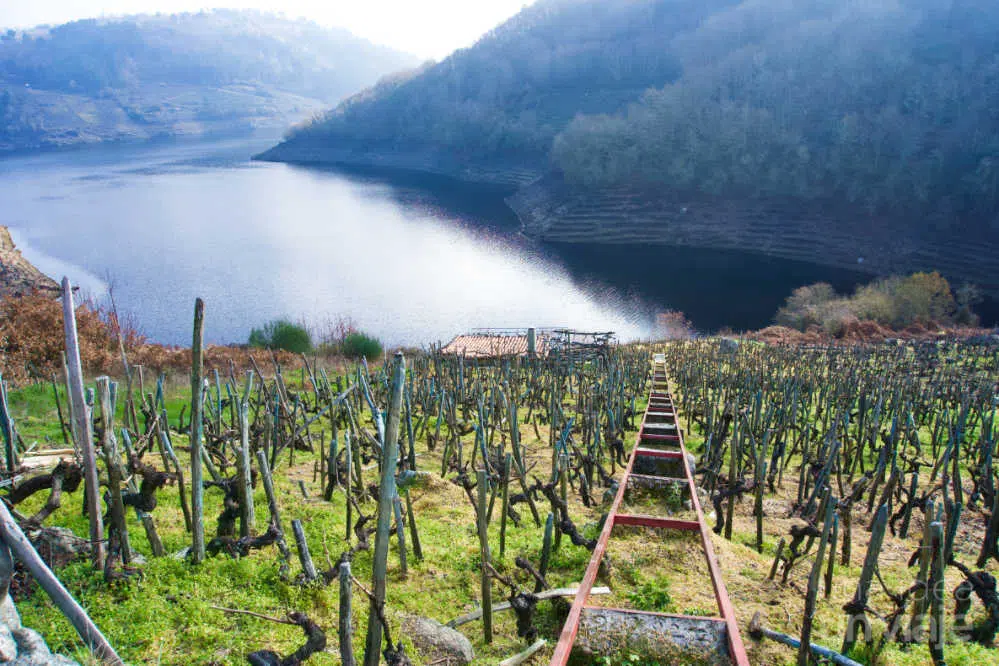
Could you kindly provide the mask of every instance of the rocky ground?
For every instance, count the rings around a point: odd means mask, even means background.
[[[0,298],[13,295],[20,296],[33,291],[46,292],[56,294],[59,290],[59,285],[53,280],[45,275],[23,257],[14,245],[7,227],[0,225]]]

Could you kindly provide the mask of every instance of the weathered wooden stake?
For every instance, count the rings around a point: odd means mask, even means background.
[[[414,558],[418,561],[422,561],[423,557],[422,548],[420,541],[414,512],[408,487],[404,491],[406,502],[407,514],[414,554]]]
[[[73,432],[82,452],[85,481],[85,504],[89,520],[92,562],[94,569],[103,570],[105,549],[103,538],[103,524],[99,496],[99,482],[93,442],[92,424],[85,399],[72,289],[69,279],[64,277],[62,281],[63,309],[70,401],[73,418]]]
[[[125,513],[121,490],[121,484],[123,476],[121,466],[121,457],[113,431],[114,407],[111,395],[111,380],[106,376],[97,377],[97,384],[102,422],[102,449],[108,474],[108,484],[110,495],[110,518],[116,534],[116,539],[123,565],[128,566],[131,562],[131,554]]]
[[[833,515],[833,521],[832,532],[829,545],[830,551],[827,558],[827,565],[824,582],[824,596],[827,600],[831,593],[832,584],[835,564],[835,557],[838,538],[839,526],[838,515]]]
[[[871,537],[862,570],[854,597],[849,607],[853,612],[848,609],[847,626],[841,653],[848,654],[856,642],[858,625],[863,629],[865,641],[870,639],[870,627],[864,609],[868,603],[870,586],[874,576],[878,558],[880,554],[888,519],[888,506],[883,504],[878,509],[873,522]]]
[[[811,655],[810,644],[811,633],[819,584],[826,547],[835,511],[836,501],[830,494],[826,502],[824,522],[819,544],[808,583],[802,629],[797,660],[797,666],[808,666]]]
[[[346,556],[341,558],[339,565],[339,608],[338,629],[339,649],[342,666],[355,666],[352,642],[352,579],[350,561]]]
[[[911,519],[911,515],[916,491],[918,486],[918,471],[911,475],[909,490],[908,500],[904,509],[901,527],[899,533],[899,537],[903,539],[907,538]]]
[[[306,581],[311,582],[317,580],[318,575],[313,562],[306,539],[304,529],[299,518],[292,520],[292,526],[300,561]]]
[[[352,492],[351,476],[352,472],[352,444],[349,430],[344,433],[345,441],[345,462],[346,482],[344,487],[346,502],[346,512],[345,539],[348,546],[350,546],[352,530],[352,504],[351,500]]]
[[[505,550],[507,515],[508,511],[509,483],[511,471],[511,454],[508,453],[505,458],[503,476],[502,500],[501,505],[502,510],[500,524],[500,540],[499,553],[500,559],[504,559]]]
[[[255,510],[253,497],[249,423],[249,398],[252,391],[253,379],[252,371],[247,377],[244,394],[239,404],[240,447],[237,462],[239,478],[240,510],[240,537],[251,536],[254,530],[255,516]]]
[[[190,445],[191,451],[192,519],[192,562],[199,565],[205,558],[204,508],[203,503],[204,495],[202,461],[203,409],[203,349],[204,304],[201,298],[197,298],[195,303],[192,348]]]
[[[266,455],[263,450],[257,450],[258,467],[263,483],[268,503],[270,515],[270,522],[276,529],[278,533],[277,545],[282,558],[282,573],[286,573],[291,556],[286,542],[280,516],[272,477]]]
[[[930,612],[929,650],[935,666],[945,666],[944,649],[946,634],[944,623],[945,573],[945,546],[943,528],[942,523],[934,522],[931,526],[932,561],[931,568],[931,574],[929,578]]]
[[[0,373],[0,429],[3,435],[5,450],[5,456],[6,469],[8,473],[13,473],[18,464],[17,455],[17,436],[12,415],[11,415],[8,407],[7,390],[6,384]],[[57,403],[58,407],[58,396],[56,393]]]
[[[401,352],[395,356],[387,422],[382,440],[382,462],[375,543],[374,547],[372,593],[363,666],[379,666],[383,628],[378,615],[384,604],[386,593],[386,574],[393,506],[393,500],[397,493],[395,483],[403,392],[405,380],[405,361]]]
[[[917,589],[913,596],[914,597],[912,613],[909,626],[909,638],[914,641],[918,641],[922,631],[925,613],[930,604],[929,578],[930,568],[932,561],[932,525],[935,512],[935,503],[928,499],[926,504],[924,530],[923,537],[920,547],[919,566],[919,571],[917,575],[917,581],[923,584],[922,589]]]
[[[539,572],[542,579],[546,576],[552,550],[554,525],[554,513],[549,513],[546,519],[543,537],[542,551],[540,559]],[[543,586],[540,580],[536,582],[535,594],[541,592]]]
[[[994,496],[992,510],[986,533],[983,540],[982,547],[976,564],[979,568],[984,567],[990,558],[995,558],[999,561],[999,491],[995,491]]]
[[[477,475],[478,505],[477,525],[480,544],[481,572],[481,600],[483,611],[484,640],[487,644],[492,642],[492,621],[491,584],[489,568],[491,564],[488,541],[487,488],[487,476],[485,470],[478,470]]]
[[[405,526],[401,506],[401,500],[397,493],[393,501],[393,509],[395,517],[400,564],[400,570],[401,576],[405,579],[408,575],[407,556],[405,534]]]
[[[738,472],[739,452],[740,445],[738,427],[737,432],[733,432],[730,442],[730,454],[729,477],[728,482],[730,488],[734,488],[736,483],[736,476]],[[735,503],[737,498],[735,493],[730,495],[726,511],[726,523],[724,529],[724,539],[731,540],[732,536],[734,509]]]

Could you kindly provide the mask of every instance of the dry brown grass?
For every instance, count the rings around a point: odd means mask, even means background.
[[[0,370],[5,380],[17,385],[48,379],[53,375],[62,376],[61,354],[65,348],[62,303],[42,293],[0,299]],[[90,302],[83,302],[76,309],[77,328],[83,370],[87,375],[108,374],[123,375],[123,369],[117,334],[118,327],[112,311]],[[141,365],[154,374],[169,371],[188,372],[191,366],[191,348],[150,343],[131,326],[121,325],[121,332],[128,361],[133,366]],[[285,367],[298,367],[301,363],[297,355],[282,351],[274,352],[233,345],[208,345],[205,350],[205,368],[227,374],[231,363],[237,373],[251,368],[254,361],[264,372],[273,367],[273,359]],[[327,367],[338,367],[337,359],[323,358]]]

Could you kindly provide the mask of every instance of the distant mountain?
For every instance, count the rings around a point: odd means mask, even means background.
[[[250,11],[217,10],[192,14],[148,15],[78,21],[59,26],[0,32],[0,152],[106,141],[211,133],[231,133],[265,126],[286,127],[377,81],[381,76],[419,64],[414,57],[360,39],[345,30],[323,28],[313,23]]]
[[[262,156],[273,160],[381,163],[524,186],[510,201],[528,232],[553,241],[656,243],[737,248],[880,273],[940,268],[952,276],[983,282],[999,293],[999,209],[999,3],[986,0],[540,0],[472,46],[405,78],[397,77],[348,99]]]

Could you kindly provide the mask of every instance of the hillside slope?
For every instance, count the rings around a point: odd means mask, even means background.
[[[959,280],[996,274],[991,257],[999,246],[999,5],[987,0],[638,0],[541,0],[467,49],[410,77],[390,81],[349,99],[263,156],[268,160],[377,163],[446,173],[460,178],[509,182],[525,188],[511,200],[527,231],[549,240],[658,243],[729,247],[872,271],[943,269]],[[677,213],[694,203],[704,215],[677,221]]]
[[[481,38],[472,48],[459,50],[444,61],[384,82],[345,101],[313,123],[292,133],[286,142],[263,155],[264,159],[287,161],[373,163],[439,172],[475,180],[513,182],[530,181],[546,169],[553,140],[578,113],[612,113],[638,99],[646,89],[676,80],[683,68],[668,44],[671,38],[697,26],[712,10],[733,4],[734,0],[630,0],[622,3],[605,0],[541,0]]]
[[[251,11],[216,10],[192,14],[142,16],[78,21],[51,28],[0,32],[0,152],[119,140],[216,133],[227,134],[263,127],[286,127],[375,82],[381,76],[416,64],[415,58],[368,42],[345,31],[322,28],[315,24]]]

